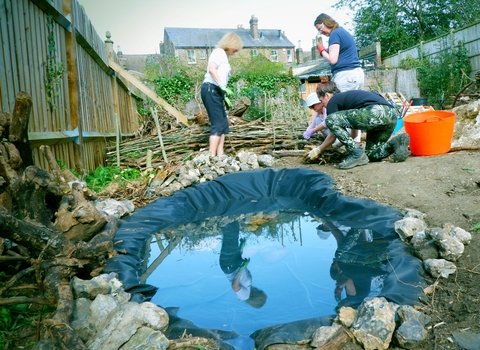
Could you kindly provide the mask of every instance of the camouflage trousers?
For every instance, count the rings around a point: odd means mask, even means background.
[[[334,134],[339,141],[343,143],[348,151],[352,151],[358,146],[352,138],[346,128],[357,129],[366,132],[366,143],[365,152],[371,162],[382,159],[388,156],[394,152],[393,144],[387,143],[396,125],[399,114],[396,109],[385,105],[372,105],[364,108],[339,111],[328,115],[325,122],[330,131]]]

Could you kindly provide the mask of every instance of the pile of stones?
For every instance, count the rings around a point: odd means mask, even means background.
[[[330,344],[344,332],[353,339],[365,349],[387,349],[392,343],[405,349],[417,348],[427,337],[428,333],[426,327],[430,321],[429,317],[411,306],[392,303],[382,297],[366,298],[357,310],[347,307],[343,307],[339,309],[338,315],[331,326],[320,327],[314,334],[311,345],[318,348]],[[404,218],[396,222],[394,226],[396,231],[401,239],[412,247],[415,255],[422,260],[426,272],[435,278],[446,278],[457,271],[454,262],[460,258],[464,251],[464,246],[471,242],[472,234],[450,223],[445,223],[440,227],[428,228],[424,220],[425,214],[413,209],[404,209]],[[425,294],[431,292],[431,286],[424,289]]]
[[[272,167],[274,163],[274,157],[265,154],[259,155],[252,152],[242,151],[232,157],[225,154],[215,157],[210,157],[208,151],[203,151],[191,160],[186,161],[184,165],[178,168],[175,173],[164,180],[158,179],[154,179],[147,190],[147,196],[156,197],[167,197],[178,191],[193,185],[212,180],[220,176],[240,171],[256,170],[262,167]]]

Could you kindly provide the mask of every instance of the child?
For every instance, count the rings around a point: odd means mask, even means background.
[[[323,106],[323,105],[319,100],[315,92],[308,95],[306,100],[307,106],[310,109],[316,111],[313,120],[309,124],[307,129],[303,135],[304,138],[308,140],[315,132],[322,132],[325,137],[328,132],[328,128],[326,131],[321,131],[327,128],[324,121],[326,116],[326,111]]]

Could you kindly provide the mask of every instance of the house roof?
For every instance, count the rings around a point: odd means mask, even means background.
[[[306,65],[301,66],[297,66],[293,71],[293,75],[298,77],[299,79],[304,80],[312,77],[331,76],[331,68],[329,63],[323,59],[319,60],[310,62]]]
[[[283,34],[281,30],[271,29],[259,29],[259,39],[255,40],[250,34],[250,29],[243,28],[231,29],[209,28],[211,29],[201,28],[189,28],[167,27],[164,30],[164,37],[168,37],[174,44],[176,48],[194,48],[215,47],[226,32],[234,32],[241,38],[246,49],[263,47],[268,48],[295,48],[294,44]]]

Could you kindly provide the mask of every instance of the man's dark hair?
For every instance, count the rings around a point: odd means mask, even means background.
[[[318,84],[317,87],[316,92],[318,97],[320,98],[324,97],[326,93],[330,93],[335,94],[340,92],[340,91],[337,86],[333,81],[329,81],[327,82]]]

